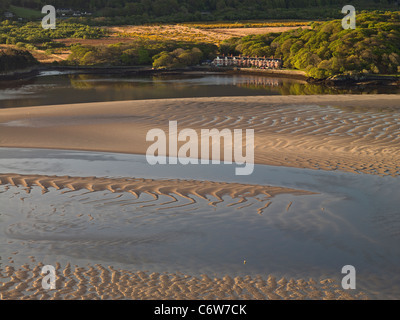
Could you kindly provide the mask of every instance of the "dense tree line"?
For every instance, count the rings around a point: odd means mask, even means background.
[[[33,66],[38,64],[38,61],[32,56],[30,52],[23,50],[19,50],[8,48],[6,49],[0,49],[0,72],[7,72],[19,69],[22,69]]]
[[[120,43],[109,45],[94,46],[78,44],[71,46],[71,53],[66,63],[72,65],[95,66],[93,65],[114,66],[152,65],[156,68],[162,67],[173,68],[189,66],[198,64],[203,59],[210,59],[216,56],[218,47],[212,44],[175,41],[167,41],[163,42],[146,40],[148,41],[137,40],[130,43]]]
[[[96,23],[101,22],[105,24],[140,24],[150,22],[173,22],[196,21],[232,20],[255,19],[303,19],[338,18],[343,5],[348,4],[346,0],[90,0],[86,1],[78,0],[5,0],[3,6],[10,4],[38,10],[45,4],[50,4],[58,8],[68,8],[89,11],[94,14],[94,18],[89,19]],[[353,0],[351,4],[355,5],[357,9],[381,9],[398,8],[398,0]]]
[[[281,33],[261,35],[252,35],[241,38],[233,38],[222,43],[220,47],[220,52],[226,54],[241,54],[251,56],[273,56],[283,58],[283,67],[304,70],[311,76],[318,78],[324,78],[338,74],[349,73],[373,73],[394,74],[400,72],[400,12],[389,12],[383,13],[374,12],[357,14],[357,29],[342,30],[341,19],[323,23],[315,22],[311,29],[299,29]]]
[[[181,48],[176,49],[171,52],[164,51],[154,56],[153,59],[154,60],[153,65],[154,68],[163,68],[161,67],[170,68],[177,68],[195,65],[199,64],[203,56],[203,54],[201,50],[195,47],[194,48],[185,50]]]

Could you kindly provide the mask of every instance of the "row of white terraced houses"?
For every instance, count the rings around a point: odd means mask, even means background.
[[[212,61],[213,66],[222,67],[227,66],[248,67],[267,68],[274,69],[278,69],[282,67],[282,60],[275,58],[256,57],[230,56],[225,56],[221,57],[219,56]]]

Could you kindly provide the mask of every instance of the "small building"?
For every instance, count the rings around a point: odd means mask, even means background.
[[[14,16],[15,15],[11,12],[6,11],[5,13],[4,11],[4,17],[8,19],[9,18],[13,18]]]
[[[61,17],[72,16],[72,15],[74,11],[72,9],[66,8],[59,8],[61,9],[56,9],[56,11],[57,15]]]
[[[278,69],[282,67],[282,60],[273,57],[271,58],[250,57],[234,56],[236,57],[230,56],[223,56],[221,57],[219,56],[213,60],[212,65],[219,67],[227,67],[231,66],[240,67],[252,67],[266,69]]]
[[[59,9],[56,9],[56,12],[59,14],[70,14],[74,11],[72,9],[68,9],[63,8]]]
[[[222,57],[218,56],[213,62],[212,64],[218,67],[220,67],[233,66],[237,64],[236,57],[229,56],[224,56]]]

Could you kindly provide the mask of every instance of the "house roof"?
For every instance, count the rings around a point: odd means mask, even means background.
[[[254,57],[242,57],[234,56],[236,57],[224,56],[225,57],[216,56],[218,57],[214,59],[223,60],[244,60],[261,61],[282,61],[282,59],[276,58],[272,58]]]

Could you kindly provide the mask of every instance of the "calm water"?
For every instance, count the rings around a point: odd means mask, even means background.
[[[392,87],[381,88],[365,88],[361,87],[342,89],[335,89],[320,85],[310,84],[303,81],[281,78],[271,78],[255,75],[231,75],[211,73],[159,76],[124,77],[118,76],[77,74],[53,71],[51,72],[43,72],[36,78],[24,81],[0,82],[0,107],[4,108],[30,106],[77,103],[126,100],[178,98],[191,97],[234,96],[305,94],[375,93],[400,93],[400,89]]]

